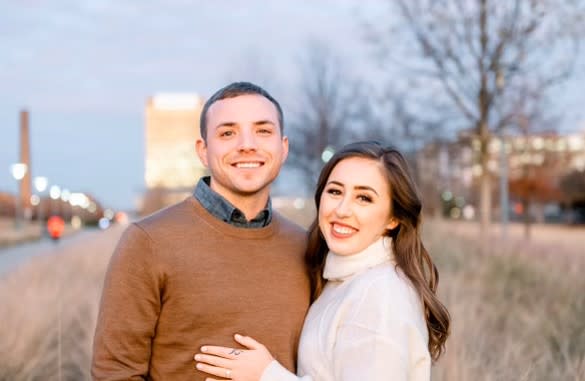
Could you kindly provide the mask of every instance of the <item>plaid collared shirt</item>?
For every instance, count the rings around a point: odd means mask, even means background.
[[[217,218],[236,227],[249,228],[259,228],[264,227],[270,223],[272,215],[271,199],[269,197],[266,207],[255,217],[249,222],[242,211],[235,207],[228,201],[210,188],[210,177],[207,176],[200,179],[194,191],[194,196],[201,204],[204,208]]]

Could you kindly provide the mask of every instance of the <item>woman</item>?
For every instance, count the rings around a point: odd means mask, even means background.
[[[304,380],[323,381],[430,380],[431,360],[439,359],[449,332],[450,316],[436,296],[438,273],[420,238],[421,202],[403,156],[396,149],[384,147],[376,142],[360,142],[347,145],[335,154],[322,170],[315,195],[318,216],[309,231],[309,246],[306,257],[311,277],[314,301],[306,318],[299,345],[298,377],[289,372],[275,360],[264,346],[251,338],[236,335],[235,339],[247,350],[204,345],[195,357],[197,368],[214,376],[241,381],[291,381]]]

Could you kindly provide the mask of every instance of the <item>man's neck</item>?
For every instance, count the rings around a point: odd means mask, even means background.
[[[229,192],[223,188],[217,186],[211,178],[210,188],[215,192],[220,195],[241,211],[249,222],[254,218],[264,209],[265,209],[268,202],[270,187],[265,188],[256,193],[246,195]]]
[[[232,200],[228,199],[235,207],[242,211],[248,221],[254,219],[264,208],[265,210],[268,200],[268,194],[264,197],[242,197],[236,200]]]

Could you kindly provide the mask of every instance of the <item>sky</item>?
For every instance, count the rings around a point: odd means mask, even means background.
[[[56,1],[0,0],[0,191],[15,192],[16,184],[9,171],[10,164],[18,161],[18,114],[23,107],[29,111],[33,176],[47,176],[50,182],[73,191],[90,192],[107,207],[130,209],[136,207],[136,199],[144,190],[144,108],[148,96],[158,93],[179,92],[197,93],[205,97],[233,80],[251,80],[264,86],[280,100],[286,113],[293,97],[288,90],[298,74],[298,63],[309,42],[318,40],[333,48],[355,71],[369,71],[366,49],[363,45],[361,20],[377,14],[379,2],[372,0],[269,1],[187,0],[62,0]]]
[[[283,85],[275,89],[268,85],[293,80],[296,65],[306,43],[317,38],[341,49],[359,44],[359,25],[355,20],[355,1],[195,1],[76,0],[46,1],[0,1],[0,191],[15,191],[16,184],[9,171],[10,164],[18,161],[18,114],[23,107],[29,111],[33,176],[47,176],[50,183],[75,191],[90,192],[106,205],[116,208],[134,208],[136,198],[144,189],[144,107],[148,96],[163,92],[188,92],[208,96],[232,80],[251,80],[265,85],[278,99]]]

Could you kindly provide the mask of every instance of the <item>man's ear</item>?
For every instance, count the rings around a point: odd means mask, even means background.
[[[283,150],[282,162],[283,164],[286,160],[288,156],[289,150],[289,140],[287,136],[283,136],[282,140]]]
[[[202,139],[201,138],[196,140],[196,151],[199,158],[202,164],[206,167],[208,167],[207,154],[207,146],[206,142]]]
[[[398,221],[395,217],[391,217],[389,221],[389,222],[386,227],[388,230],[392,230],[396,228],[399,224],[399,219]]]

